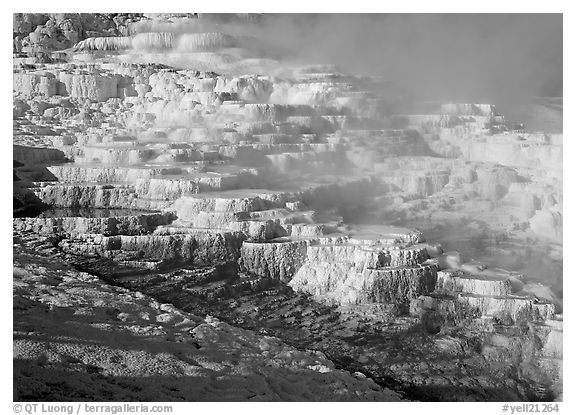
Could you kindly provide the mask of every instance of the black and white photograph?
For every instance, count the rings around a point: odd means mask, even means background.
[[[483,414],[564,413],[563,346],[563,84],[564,16],[560,7],[549,13],[463,13],[455,12],[373,13],[299,12],[230,12],[199,13],[193,3],[173,7],[174,12],[144,13],[146,4],[117,5],[134,13],[46,13],[83,7],[55,1],[12,13],[12,152],[13,196],[12,239],[12,284],[4,277],[6,288],[6,336],[6,371],[12,370],[5,413],[176,413],[193,413],[198,402],[377,402],[370,412],[400,411],[414,403],[446,402],[493,403]]]

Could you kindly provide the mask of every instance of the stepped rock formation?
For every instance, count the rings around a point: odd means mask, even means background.
[[[562,400],[562,134],[511,129],[493,104],[408,103],[383,86],[380,78],[346,74],[329,65],[303,65],[267,54],[266,41],[237,33],[236,26],[258,24],[259,16],[203,16],[120,14],[18,14],[14,16],[13,133],[14,183],[14,400],[369,400],[380,401],[413,400],[497,401]]]

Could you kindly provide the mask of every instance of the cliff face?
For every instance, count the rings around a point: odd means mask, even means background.
[[[213,19],[174,15],[19,15],[14,15],[14,184],[14,243],[37,248],[15,258],[15,307],[18,324],[39,326],[57,351],[48,368],[35,364],[47,345],[15,328],[16,393],[20,399],[97,397],[91,387],[99,384],[116,396],[139,400],[145,392],[162,399],[202,399],[198,389],[206,375],[219,379],[203,397],[216,399],[303,400],[327,399],[394,400],[401,396],[388,390],[391,384],[404,398],[426,400],[548,400],[562,398],[562,134],[509,130],[493,104],[425,103],[425,113],[399,113],[400,106],[379,79],[342,73],[332,66],[300,66],[261,55],[259,40],[239,35],[219,19],[216,32]],[[115,339],[107,339],[94,359],[82,343],[113,330],[119,330],[130,345],[149,335],[150,350],[120,353]],[[72,309],[78,334],[57,325],[68,311],[48,309],[49,323],[39,322],[36,294],[42,291],[42,301]],[[151,377],[179,392],[129,391],[113,382],[131,376],[138,385]],[[50,385],[71,374],[83,382],[66,393]],[[73,368],[68,367],[57,336],[71,336]],[[169,353],[166,363],[151,355],[157,351]],[[33,373],[32,387],[26,387],[23,373]],[[121,356],[113,362],[103,350],[114,350]],[[116,311],[110,314],[100,306],[107,300]],[[256,24],[236,16],[234,24]],[[287,381],[302,382],[302,387],[288,388]],[[101,279],[72,269],[68,263]],[[46,264],[51,254],[58,262]]]

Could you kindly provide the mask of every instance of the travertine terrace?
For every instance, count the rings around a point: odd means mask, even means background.
[[[18,15],[14,16],[13,130],[14,154],[14,393],[17,400],[498,400],[562,400],[562,134],[514,129],[492,104],[407,102],[393,85],[375,77],[354,76],[329,65],[290,63],[269,54],[265,40],[237,34],[234,27],[258,24],[259,16],[105,15]]]

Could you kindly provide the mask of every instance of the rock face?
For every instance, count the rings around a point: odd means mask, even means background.
[[[118,98],[118,83],[117,79],[113,77],[88,74],[73,74],[66,76],[69,74],[60,74],[60,81],[64,86],[66,93],[70,96],[75,98],[88,99],[95,101],[105,101],[111,98]]]
[[[267,57],[258,39],[239,36],[216,18],[172,15],[100,14],[15,14],[14,19],[14,241],[18,246],[40,247],[15,256],[15,394],[19,400],[96,398],[182,400],[399,400],[560,400],[562,391],[562,135],[509,129],[493,104],[407,103],[395,98],[378,78],[347,75],[330,66],[299,66]],[[144,380],[152,377],[167,387],[152,391]],[[122,387],[125,378],[133,379],[140,392]],[[136,346],[144,341],[143,350],[126,352],[119,344]],[[67,384],[65,391],[53,389],[54,379]],[[59,338],[70,338],[73,346],[65,351]],[[53,352],[46,365],[39,363],[49,347]],[[88,347],[96,337],[106,337],[102,344]],[[50,317],[44,323],[37,317],[40,310]],[[50,254],[59,261],[48,265]]]
[[[180,264],[192,264],[200,266],[230,262],[237,260],[243,237],[242,233],[234,233],[196,232],[192,234],[160,235],[133,235],[120,235],[107,237],[98,235],[85,234],[70,240],[64,240],[60,244],[63,251],[78,255],[95,256],[121,261],[148,261],[152,262],[161,261]]]
[[[289,282],[303,263],[306,251],[306,241],[290,241],[288,240],[269,243],[249,243],[243,244],[241,257],[243,267],[249,272],[262,276],[282,280],[280,281]]]
[[[112,216],[104,217],[90,217],[94,212],[87,211],[77,213],[84,216],[58,217],[43,216],[33,218],[27,217],[15,219],[14,224],[14,229],[23,232],[32,232],[47,235],[53,235],[60,234],[65,235],[74,234],[78,235],[87,234],[101,234],[106,236],[117,235],[148,234],[160,225],[165,225],[171,222],[174,218],[169,214],[162,213],[134,212],[111,212]],[[61,212],[56,211],[54,215],[65,214],[70,212]]]
[[[406,305],[411,299],[433,291],[436,281],[436,265],[428,262],[428,256],[425,246],[413,243],[415,231],[391,228],[381,229],[379,233],[367,235],[360,234],[335,238],[322,238],[312,242],[308,248],[306,260],[289,284],[293,289],[308,292],[320,300],[336,304],[385,304]]]

